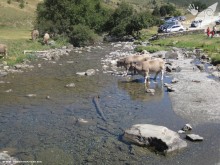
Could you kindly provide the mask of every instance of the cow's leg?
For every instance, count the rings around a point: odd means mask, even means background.
[[[163,81],[164,74],[164,70],[161,70],[161,81]]]
[[[155,73],[154,81],[156,81],[157,75],[160,73],[158,72]]]
[[[144,79],[145,79],[144,83],[146,84],[148,82],[149,84],[149,72],[147,70],[144,75]]]

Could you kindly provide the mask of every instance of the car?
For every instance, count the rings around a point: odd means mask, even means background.
[[[165,24],[161,25],[158,29],[158,33],[166,32],[167,27],[174,25],[178,25],[180,23],[178,22],[166,22]]]
[[[220,25],[220,19],[219,19],[215,21],[216,25]]]
[[[181,21],[185,21],[186,19],[186,17],[184,16],[178,16],[178,20]]]
[[[192,20],[191,27],[199,27],[201,25],[202,21],[203,20],[194,20],[193,22]]]
[[[172,26],[168,26],[166,29],[166,31],[167,33],[172,32],[184,31],[186,29],[181,25],[170,25]]]

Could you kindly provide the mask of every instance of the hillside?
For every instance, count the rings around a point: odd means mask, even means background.
[[[35,14],[36,7],[38,3],[44,1],[42,0],[30,0],[26,1],[24,8],[20,8],[19,6],[19,2],[14,1],[16,0],[11,0],[11,2],[9,5],[8,0],[0,0],[0,26],[19,27],[27,27],[31,28],[33,26],[33,22],[35,17],[36,12]],[[156,5],[154,4],[161,6],[159,5],[165,4],[168,2],[170,2],[180,7],[184,13],[187,13],[187,9],[188,5],[194,0],[181,1],[183,0],[132,0],[124,0],[124,1],[129,3],[133,5],[138,11],[145,9],[151,9]],[[117,4],[121,2],[122,0],[103,0],[104,4],[108,6],[114,8],[118,5]],[[208,1],[204,0],[200,0],[200,1],[205,3],[208,5],[210,5],[216,2],[216,0],[210,0]],[[220,10],[220,3],[218,6],[219,12]]]
[[[32,27],[35,16],[35,12],[37,4],[44,0],[28,0],[25,4],[24,8],[20,8],[19,3],[15,1],[11,1],[10,5],[7,1],[8,0],[1,0],[0,3],[0,26],[3,27],[7,26],[8,27]]]

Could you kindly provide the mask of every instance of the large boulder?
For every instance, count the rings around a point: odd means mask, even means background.
[[[187,143],[184,140],[180,139],[180,138],[179,134],[163,126],[152,125],[148,124],[136,124],[138,125],[134,125],[130,128],[126,130],[125,130],[123,138],[125,139],[123,140],[142,146],[144,146],[152,148],[155,150],[164,154],[172,152],[187,147]]]

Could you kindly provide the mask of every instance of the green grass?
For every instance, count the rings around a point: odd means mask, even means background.
[[[151,45],[147,46],[137,46],[135,49],[136,52],[142,52],[143,50],[147,50],[148,52],[153,53],[159,51],[165,50],[169,50],[169,48],[168,47],[164,47],[156,45]]]
[[[196,48],[198,48],[203,49],[205,53],[206,53],[211,57],[213,62],[218,63],[220,63],[220,39],[219,37],[209,38],[204,34],[192,34],[190,35],[176,36],[165,38],[167,39],[162,39],[156,40],[151,42],[151,46],[147,46],[145,47],[141,46],[137,46],[136,51],[141,52],[142,50],[146,50],[152,53],[153,52],[161,50],[168,50],[172,47],[186,48],[187,49],[192,50]],[[154,27],[149,29],[141,31],[141,36],[140,41],[148,40],[152,35],[157,34],[157,27]]]
[[[7,4],[7,0],[0,2],[0,38],[0,43],[5,44],[7,45],[8,49],[8,56],[5,60],[5,58],[0,58],[0,64],[2,61],[6,61],[8,65],[14,65],[14,64],[23,62],[25,58],[26,59],[32,60],[36,58],[31,54],[24,55],[24,50],[32,50],[36,51],[41,50],[45,50],[53,48],[58,48],[64,46],[62,45],[66,45],[67,41],[65,38],[61,38],[57,40],[56,41],[56,45],[54,46],[43,45],[42,42],[42,37],[40,38],[36,41],[32,41],[31,38],[31,32],[33,28],[33,23],[35,19],[36,14],[35,11],[38,3],[42,1],[43,0],[28,0],[28,4],[27,2],[22,10],[19,6],[19,3],[13,0],[11,4]]]
[[[215,62],[220,62],[220,40],[218,37],[210,38],[206,38],[208,37],[204,34],[195,34],[191,35],[187,35],[175,37],[171,37],[169,38],[156,40],[151,43],[154,45],[160,46],[163,47],[167,47],[165,46],[171,47],[173,46],[183,48],[192,49],[199,48],[204,50],[211,58],[215,58]]]
[[[67,44],[67,40],[64,38],[59,38],[59,39],[54,42],[56,42],[55,46],[51,46],[42,44],[42,38],[37,39],[39,40],[33,41],[31,39],[30,31],[29,29],[17,28],[9,28],[3,27],[5,28],[0,28],[0,33],[4,35],[0,36],[0,43],[3,43],[7,45],[8,49],[8,57],[5,59],[0,59],[0,61],[5,61],[9,64],[7,65],[14,65],[14,64],[22,62],[24,59],[28,58],[31,60],[30,56],[27,56],[23,54],[24,50],[34,50],[32,51],[47,50],[53,48],[59,48]]]

